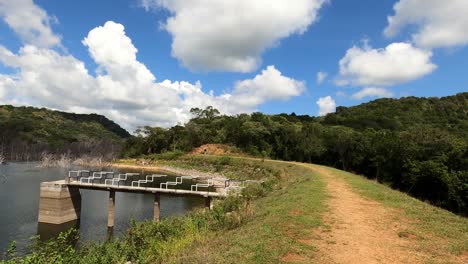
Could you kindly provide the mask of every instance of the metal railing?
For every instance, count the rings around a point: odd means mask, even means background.
[[[93,184],[95,180],[97,180],[101,181],[109,178],[107,177],[110,176],[111,176],[112,179],[114,175],[114,172],[106,171],[102,171],[100,172],[93,172],[92,176],[90,177],[81,177],[80,179],[80,183],[86,183],[83,181],[87,181],[88,184],[91,183]]]
[[[205,183],[197,183],[193,185],[191,185],[191,191],[198,191],[199,186],[200,187],[207,188],[214,186],[214,182],[213,178],[208,178],[207,182]]]
[[[144,180],[132,181],[131,184],[132,187],[142,187],[139,185],[149,183],[153,183],[155,178],[158,178],[167,177],[167,175],[157,174],[153,174],[151,175],[147,175],[145,179]],[[138,186],[134,186],[135,183]]]
[[[168,181],[164,183],[160,183],[160,188],[163,188],[164,185],[166,190],[167,188],[168,190],[168,186],[174,186],[179,185],[183,183],[183,179],[189,179],[191,180],[198,177],[190,176],[178,176],[180,177],[176,177],[176,181]]]
[[[155,187],[155,183],[160,189],[181,189],[176,187],[187,183],[190,188],[189,190],[193,192],[200,192],[200,188],[206,189],[206,192],[215,191],[221,189],[221,192],[229,192],[233,191],[236,192],[252,183],[262,183],[265,181],[257,180],[241,180],[211,177],[213,178],[192,176],[176,176],[174,180],[163,182],[161,182],[155,179],[162,179],[170,176],[163,174],[155,174],[147,175],[142,179],[140,173],[123,173],[117,174],[111,171],[101,171],[79,170],[73,170],[68,172],[68,183],[77,182],[80,184],[90,184],[94,185],[94,181],[98,181],[108,187],[116,186],[120,187],[123,185],[129,187],[140,188],[144,187],[145,189],[150,188],[147,184],[152,183],[153,188],[159,189]],[[185,181],[190,179],[190,182]]]
[[[107,185],[110,183],[110,185],[115,185],[117,182],[117,186],[120,186],[120,182],[125,182],[131,178],[133,179],[134,176],[138,176],[141,174],[137,173],[127,173],[123,174],[118,174],[118,177],[116,178],[109,179],[105,179],[104,184]]]
[[[76,179],[78,182],[82,177],[86,176],[89,177],[91,172],[88,170],[76,170],[74,171],[69,171],[67,181],[68,179],[68,184],[72,179]],[[84,175],[85,174],[87,175]]]

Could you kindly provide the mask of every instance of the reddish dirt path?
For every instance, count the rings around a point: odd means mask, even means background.
[[[425,263],[429,257],[417,251],[411,246],[412,238],[402,238],[397,234],[404,229],[404,225],[398,217],[399,213],[395,210],[389,209],[374,201],[366,199],[352,191],[345,181],[337,176],[327,169],[319,166],[312,166],[313,169],[320,173],[324,177],[330,197],[328,205],[330,210],[325,216],[325,224],[330,228],[324,228],[315,233],[318,250],[317,263]]]

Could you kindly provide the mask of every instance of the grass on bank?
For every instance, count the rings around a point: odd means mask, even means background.
[[[194,257],[190,257],[185,260],[194,263],[204,263],[208,260],[213,263],[279,263],[287,256],[295,256],[299,262],[312,263],[316,252],[314,246],[306,241],[302,243],[297,242],[311,235],[315,229],[322,225],[321,216],[325,206],[325,197],[324,185],[319,176],[309,169],[296,165],[267,162],[265,163],[273,168],[283,170],[288,183],[280,188],[271,192],[268,196],[258,199],[252,203],[255,213],[255,218],[236,229],[211,233],[202,243],[193,246],[190,251],[196,253]]]
[[[216,174],[221,174],[228,178],[243,180],[262,180],[270,178],[276,173],[281,172],[282,169],[274,166],[276,162],[269,160],[264,160],[247,158],[235,156],[223,156],[201,155],[182,154],[181,152],[167,152],[167,153],[144,156],[140,159],[125,159],[117,161],[118,164],[127,165],[139,165],[163,167],[164,166],[211,173]],[[295,177],[284,177],[280,180],[282,181],[290,179],[295,179]]]

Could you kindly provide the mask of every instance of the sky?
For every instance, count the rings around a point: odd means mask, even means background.
[[[468,1],[464,0],[274,0],[89,0],[73,1],[51,0],[0,0],[0,104],[25,105],[50,108],[70,112],[103,114],[130,131],[145,125],[166,127],[187,122],[190,118],[190,108],[212,106],[229,115],[259,111],[270,114],[292,113],[316,116],[334,112],[337,106],[351,106],[383,97],[398,98],[408,96],[440,97],[468,91]]]

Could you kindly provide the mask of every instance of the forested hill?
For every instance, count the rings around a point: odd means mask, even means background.
[[[449,131],[456,134],[468,136],[468,92],[451,96],[439,98],[435,97],[427,98],[407,97],[399,99],[392,99],[388,98],[380,99],[356,106],[350,107],[338,107],[335,113],[327,115],[321,123],[328,125],[341,125],[361,130],[371,128],[376,129],[403,130],[420,125],[430,126]]]
[[[16,107],[8,105],[2,105],[0,108],[0,151],[8,160],[35,160],[39,158],[42,152],[62,153],[69,152],[75,155],[87,154],[91,155],[99,148],[100,153],[105,150],[114,149],[119,148],[125,138],[131,137],[129,133],[118,125],[104,116],[93,114],[76,114],[50,110],[45,108],[23,107]]]
[[[139,131],[139,136],[129,139],[124,150],[124,156],[134,157],[154,154],[170,151],[189,151],[203,144],[216,143],[232,145],[252,155],[269,157],[275,159],[309,162],[331,166],[364,175],[421,199],[462,214],[468,214],[468,92],[442,98],[420,98],[410,97],[398,99],[381,99],[357,106],[347,108],[339,107],[336,112],[323,117],[300,116],[295,114],[265,115],[261,113],[243,114],[236,116],[222,116],[217,110],[210,107],[203,109],[192,109],[193,118],[187,124],[170,128],[146,127]]]

